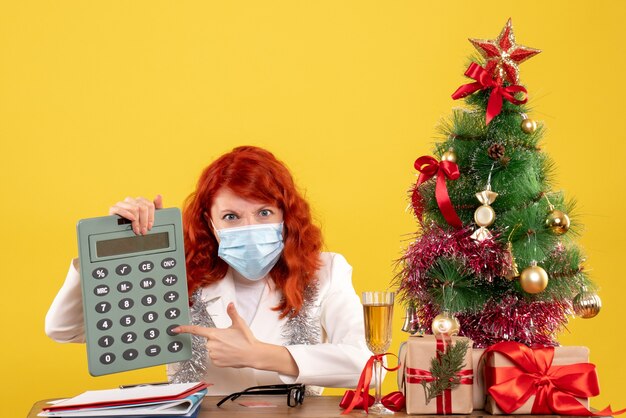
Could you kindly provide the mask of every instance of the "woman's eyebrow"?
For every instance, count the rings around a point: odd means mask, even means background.
[[[222,209],[218,212],[221,214],[228,213],[232,213],[236,214],[240,213],[238,211],[233,209],[225,208],[226,209]]]

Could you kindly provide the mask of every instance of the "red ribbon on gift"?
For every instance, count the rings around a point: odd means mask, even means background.
[[[399,391],[394,391],[382,397],[380,402],[387,408],[396,412],[401,411],[405,405],[405,398],[403,393]],[[355,395],[355,390],[347,390],[344,394],[340,402],[339,406],[344,409],[349,407],[352,402]],[[362,409],[363,405],[363,399],[361,395],[357,400],[353,409]],[[374,396],[368,393],[367,400],[368,407],[371,407],[375,400]]]
[[[346,414],[359,405],[367,412],[370,404],[369,399],[369,387],[372,377],[372,373],[374,361],[382,361],[385,356],[391,355],[397,358],[396,354],[390,353],[372,355],[367,362],[361,374],[357,387],[355,391],[347,391],[344,395],[341,402],[345,404],[344,399],[351,396],[347,392],[353,392],[351,399],[345,410],[342,413],[342,415]],[[394,392],[384,397],[392,400],[390,404],[393,407],[401,404],[400,409],[395,410],[401,410],[404,406],[404,396],[400,400],[396,392]],[[393,371],[398,370],[399,365],[390,368],[386,367],[383,362],[382,367],[389,371]],[[388,405],[384,405],[388,408],[391,409]],[[345,406],[339,404],[342,408]],[[367,397],[368,402],[365,401]],[[383,399],[380,401],[384,403]]]
[[[489,347],[482,356],[492,352],[497,352],[511,361],[516,367],[498,367],[488,366],[484,369],[489,393],[504,412],[510,414],[522,406],[531,396],[536,395],[532,408],[531,414],[552,414],[590,416],[602,416],[623,414],[626,410],[612,411],[609,406],[601,411],[595,412],[590,411],[579,402],[575,397],[588,398],[600,394],[597,374],[594,365],[589,363],[580,363],[567,365],[553,366],[554,347],[545,347],[532,349],[525,345],[515,342],[502,342]]]
[[[406,367],[406,383],[415,384],[420,384],[423,382],[431,382],[436,379],[431,372],[426,370]],[[451,389],[447,389],[441,394],[436,397],[437,407],[437,414],[452,414],[452,393]],[[442,335],[436,335],[436,348],[437,358],[439,359],[441,354],[445,352],[446,346],[451,343],[450,335],[444,334]],[[473,384],[473,369],[465,369],[456,374],[460,379],[459,384]]]
[[[436,175],[437,179],[435,192],[437,203],[444,217],[448,224],[458,229],[462,228],[462,223],[455,210],[450,199],[447,189],[446,179],[455,180],[459,178],[460,174],[458,166],[455,162],[445,161],[438,162],[434,157],[428,156],[422,156],[415,161],[414,166],[420,173],[414,192],[413,201],[417,217],[421,219],[423,211],[421,200],[418,195],[418,186]]]
[[[407,368],[406,371],[407,375],[406,380],[407,383],[412,383],[420,384],[423,382],[433,382],[435,379],[429,371],[419,369]],[[452,394],[450,389],[446,389],[442,394],[436,397],[437,405],[437,414],[452,414]],[[466,369],[456,373],[460,377],[459,384],[473,384],[473,369]]]
[[[500,78],[493,79],[484,68],[475,63],[471,63],[464,75],[477,81],[476,82],[467,84],[461,86],[451,95],[454,100],[463,98],[480,90],[492,89],[487,106],[486,117],[487,126],[493,118],[498,115],[501,111],[504,99],[516,105],[527,103],[527,91],[523,86],[517,85],[512,85],[504,87]],[[524,100],[519,100],[515,98],[514,93],[524,92]]]

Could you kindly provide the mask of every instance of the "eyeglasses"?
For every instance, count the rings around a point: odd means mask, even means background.
[[[287,394],[287,403],[289,407],[293,407],[303,403],[305,392],[305,385],[301,384],[280,384],[276,385],[270,385],[251,387],[239,392],[233,393],[220,400],[217,405],[218,407],[228,400],[233,401],[243,395],[280,395]]]

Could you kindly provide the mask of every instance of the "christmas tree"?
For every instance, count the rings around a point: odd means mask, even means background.
[[[519,82],[519,64],[537,54],[539,50],[516,44],[510,19],[495,40],[469,39],[481,55],[473,60],[465,74],[472,82],[461,86],[452,96],[455,100],[464,98],[466,107],[453,109],[452,114],[440,124],[441,141],[435,145],[434,154],[440,158],[424,156],[417,159],[414,165],[420,176],[411,190],[411,203],[421,229],[402,257],[397,282],[401,299],[407,307],[407,321],[403,330],[413,332],[454,333],[471,338],[479,348],[507,340],[533,345],[556,346],[556,334],[565,327],[570,314],[593,318],[601,307],[595,288],[583,266],[584,256],[575,242],[579,226],[569,217],[574,211],[575,202],[552,188],[554,165],[540,147],[545,127],[527,116],[527,90]]]

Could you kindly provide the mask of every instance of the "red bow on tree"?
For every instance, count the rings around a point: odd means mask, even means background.
[[[451,95],[454,100],[463,98],[480,90],[492,89],[490,95],[487,107],[486,116],[486,124],[488,125],[493,118],[498,115],[501,111],[504,99],[516,105],[527,103],[526,89],[522,86],[518,85],[512,85],[504,87],[502,81],[499,77],[495,79],[491,77],[487,71],[482,67],[475,63],[471,63],[464,75],[477,81],[476,82],[467,84],[461,86]],[[514,97],[514,93],[524,92],[524,100],[519,100]]]
[[[462,223],[453,206],[447,191],[446,179],[455,180],[459,178],[460,174],[457,164],[450,161],[443,161],[439,162],[434,158],[430,156],[422,156],[417,159],[414,164],[415,169],[421,173],[414,190],[412,199],[414,208],[417,216],[421,219],[423,211],[423,207],[417,187],[435,175],[437,175],[437,180],[435,192],[437,203],[444,217],[448,224],[458,229],[462,228]]]

